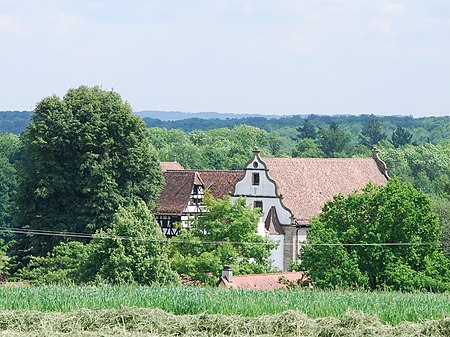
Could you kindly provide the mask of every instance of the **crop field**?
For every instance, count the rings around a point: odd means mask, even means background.
[[[450,336],[450,294],[307,290],[275,291],[222,290],[213,288],[176,287],[107,286],[102,287],[54,286],[50,287],[0,287],[0,336],[127,336],[131,337],[176,335],[185,336],[355,336]]]

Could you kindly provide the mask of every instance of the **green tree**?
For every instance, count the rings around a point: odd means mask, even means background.
[[[277,157],[281,155],[283,147],[284,140],[283,139],[277,132],[273,131],[271,131],[268,135],[268,148],[272,156]]]
[[[405,129],[400,126],[398,126],[394,133],[393,133],[391,138],[392,144],[396,147],[405,146],[403,145],[411,144],[412,137],[412,133],[411,133],[406,129]]]
[[[0,227],[12,227],[13,215],[15,208],[15,197],[17,185],[17,173],[15,167],[15,163],[18,157],[20,148],[20,141],[18,137],[14,135],[6,135],[0,134]]]
[[[63,242],[56,246],[44,256],[32,257],[29,263],[23,268],[13,275],[18,279],[38,285],[53,284],[76,284],[80,283],[80,276],[81,266],[88,261],[87,245],[77,241],[66,242],[68,243]]]
[[[163,284],[178,282],[178,276],[171,268],[168,256],[167,241],[154,217],[143,201],[127,207],[120,207],[115,215],[110,228],[98,230],[93,239],[88,245],[88,257],[82,267],[81,279],[86,282],[93,282],[117,284],[140,284],[149,285],[154,283]]]
[[[159,193],[163,180],[154,152],[148,140],[145,125],[141,119],[133,115],[130,106],[122,101],[120,95],[112,91],[105,91],[97,87],[81,87],[69,90],[63,99],[53,96],[44,99],[37,104],[32,122],[23,135],[25,161],[20,173],[21,178],[18,193],[18,223],[20,227],[43,230],[78,232],[92,232],[109,226],[118,207],[129,204],[137,197],[151,205]],[[58,237],[44,238],[32,237],[27,243],[23,237],[17,249],[28,247],[33,255],[44,255],[60,242]]]
[[[369,148],[371,148],[382,140],[386,139],[387,135],[382,131],[382,127],[381,123],[377,117],[372,114],[367,121],[360,135],[360,143],[364,145]]]
[[[300,140],[307,138],[315,140],[318,136],[317,128],[316,127],[311,121],[308,117],[304,121],[303,126],[297,127],[296,129],[298,133],[297,138]]]
[[[214,284],[217,280],[224,265],[231,265],[235,274],[242,274],[263,273],[271,270],[270,251],[277,246],[273,241],[261,236],[257,232],[257,226],[261,215],[259,209],[249,209],[244,198],[239,198],[233,203],[229,197],[219,200],[214,200],[208,195],[205,200],[208,211],[204,216],[197,218],[192,225],[191,229],[183,232],[178,236],[172,239],[171,246],[171,259],[174,269],[180,274],[184,274],[208,284]],[[250,242],[255,244],[245,244]]]
[[[443,254],[439,244],[427,244],[439,242],[440,236],[440,229],[436,214],[432,210],[429,199],[421,192],[396,180],[390,180],[386,186],[367,185],[362,194],[352,194],[346,197],[339,195],[325,205],[320,215],[313,220],[309,238],[312,244],[335,244],[331,246],[312,245],[304,247],[301,256],[303,268],[309,271],[316,284],[323,286],[367,287],[373,289],[382,289],[386,287],[409,290],[416,289],[429,289],[437,291],[450,289],[450,264]],[[400,243],[405,245],[382,245],[387,243],[392,244]]]
[[[331,123],[328,128],[321,128],[319,131],[319,146],[321,150],[322,150],[326,157],[341,157],[348,156],[351,151],[351,135],[347,132],[341,128],[335,123]]]
[[[293,151],[292,155],[293,157],[308,158],[320,158],[326,156],[323,152],[313,139],[307,138],[303,138],[305,139],[300,140],[297,144]]]

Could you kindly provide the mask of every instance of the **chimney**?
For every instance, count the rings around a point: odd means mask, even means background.
[[[379,158],[379,150],[374,146],[372,149],[372,154],[371,156],[375,161],[380,172],[385,176],[388,181],[390,178],[387,171],[387,166],[385,162]]]
[[[233,283],[233,279],[232,281],[233,276],[233,272],[230,266],[228,265],[224,265],[222,272],[222,276],[226,278],[229,283]]]

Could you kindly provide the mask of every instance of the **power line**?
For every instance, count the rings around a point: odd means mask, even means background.
[[[76,233],[77,232],[50,231],[34,229],[8,228],[0,227],[0,232],[18,234],[64,237],[95,239],[113,239],[135,241],[143,241],[164,242],[168,239],[160,239],[145,237],[113,236],[102,234]],[[299,243],[299,247],[310,246],[424,246],[439,245],[450,246],[449,242],[441,243],[443,242],[420,242],[380,243],[306,243]],[[274,242],[253,242],[231,241],[212,241],[205,240],[201,241],[170,239],[171,242],[177,243],[200,244],[224,244],[247,245],[270,245]],[[284,243],[284,245],[290,246],[294,245],[294,243]]]

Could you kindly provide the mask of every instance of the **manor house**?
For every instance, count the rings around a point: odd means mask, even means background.
[[[386,166],[378,157],[378,153],[374,150],[371,158],[272,158],[260,157],[259,150],[255,149],[252,157],[242,171],[185,170],[177,163],[160,163],[166,183],[158,202],[157,219],[161,226],[163,232],[168,238],[176,235],[181,228],[188,228],[192,218],[206,211],[202,203],[205,190],[209,190],[215,198],[221,198],[228,194],[233,199],[245,197],[249,206],[259,208],[264,212],[257,231],[280,243],[278,248],[272,252],[273,266],[286,271],[291,261],[298,261],[299,244],[305,241],[311,218],[318,215],[326,201],[332,200],[333,196],[341,193],[345,195],[360,191],[367,183],[386,184],[388,177]]]

